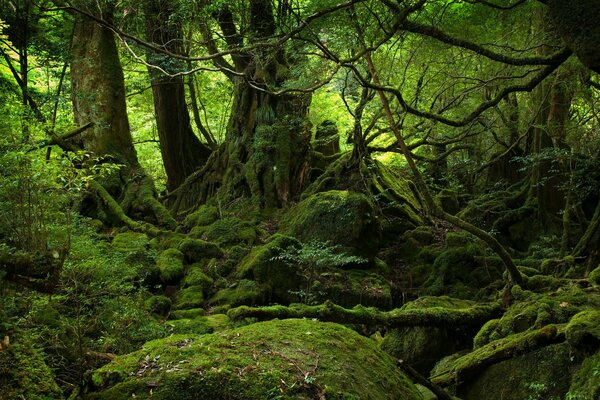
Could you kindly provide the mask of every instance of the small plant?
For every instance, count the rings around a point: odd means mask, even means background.
[[[340,245],[332,245],[326,242],[311,241],[303,244],[300,248],[289,247],[280,251],[279,255],[272,258],[272,260],[278,260],[283,262],[289,266],[296,268],[297,274],[304,281],[306,285],[305,289],[292,293],[297,295],[307,304],[311,304],[316,301],[315,297],[311,290],[315,281],[319,278],[321,274],[326,268],[337,267],[352,264],[362,264],[368,262],[364,258],[343,253]]]

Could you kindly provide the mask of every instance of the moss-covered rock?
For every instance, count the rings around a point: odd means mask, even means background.
[[[172,303],[171,299],[165,296],[159,295],[155,295],[147,299],[144,303],[145,308],[148,312],[162,316],[168,315],[171,309]]]
[[[206,226],[211,224],[217,220],[220,215],[217,207],[209,205],[201,205],[197,210],[190,214],[185,218],[183,222],[183,226],[188,229],[198,226]]]
[[[0,351],[0,398],[5,399],[30,399],[35,400],[58,399],[64,399],[63,394],[56,382],[52,371],[45,362],[43,353],[37,347],[32,340],[24,340],[22,337],[14,341],[8,348]]]
[[[254,243],[257,237],[257,232],[253,224],[235,217],[226,217],[217,220],[208,226],[195,228],[189,233],[194,237],[217,243],[218,245],[226,247],[236,245],[250,245]]]
[[[95,391],[88,395],[88,399],[109,399],[113,400],[149,397],[151,392],[154,399],[289,399],[395,399],[412,400],[423,399],[415,387],[394,364],[394,360],[378,349],[375,343],[340,325],[308,320],[283,320],[258,323],[221,333],[209,335],[178,335],[147,343],[142,350],[116,359],[93,374],[91,382]]]
[[[566,398],[569,400],[595,400],[600,398],[600,351],[599,351],[584,360],[579,368],[573,376],[571,382]]]
[[[361,270],[351,270],[347,271],[339,270],[331,270],[320,275],[313,283],[311,290],[313,297],[313,302],[322,302],[328,300],[345,307],[351,307],[358,304],[366,306],[377,307],[381,309],[389,309],[392,305],[391,289],[390,284],[383,276],[373,272]]]
[[[223,331],[232,327],[229,318],[224,314],[212,314],[214,315],[203,316],[199,316],[192,318],[177,319],[166,322],[166,324],[171,330],[173,334],[187,334],[191,333],[196,334],[208,334]]]
[[[295,238],[279,234],[274,234],[264,245],[255,247],[242,259],[237,268],[235,275],[237,279],[251,279],[262,285],[267,285],[271,289],[274,301],[285,301],[290,298],[289,290],[298,290],[301,283],[296,270],[288,264],[277,258],[280,254],[282,250],[290,248],[300,248],[300,243]]]
[[[588,277],[589,281],[596,285],[600,285],[600,266],[599,266],[593,270],[589,275]]]
[[[568,342],[575,347],[586,347],[597,348],[600,344],[600,310],[586,310],[575,315],[568,323],[565,334]]]
[[[223,255],[223,251],[217,244],[198,239],[194,239],[188,238],[182,241],[181,241],[178,247],[179,251],[183,254],[187,263],[193,263],[205,258],[209,259],[221,257]]]
[[[189,309],[201,307],[204,303],[204,299],[203,288],[200,286],[192,286],[182,289],[177,292],[175,301],[173,305],[174,309]]]
[[[574,353],[568,345],[563,343],[547,346],[517,357],[503,361],[482,370],[478,376],[465,382],[458,387],[457,394],[463,400],[498,399],[511,400],[523,400],[527,399],[546,400],[558,400],[563,399],[569,388],[572,375],[581,360],[581,355]]]
[[[149,245],[149,238],[145,233],[129,232],[118,233],[112,240],[112,245],[116,250],[124,252],[130,252],[134,253],[146,251]]]
[[[382,349],[395,358],[403,360],[422,373],[427,374],[437,361],[462,349],[470,348],[474,328],[466,329],[460,326],[442,327],[429,326],[427,327],[405,327],[390,330],[385,336],[381,345]],[[431,308],[441,308],[449,310],[466,309],[474,306],[475,302],[451,298],[446,296],[438,297],[426,296],[406,304],[399,310],[421,310]]]
[[[204,293],[207,293],[212,287],[214,283],[213,279],[205,273],[202,264],[196,263],[189,266],[185,276],[183,280],[183,285],[187,287],[192,286],[200,286],[203,290]]]
[[[582,311],[600,309],[600,294],[591,292],[587,292],[575,285],[569,285],[549,294],[540,294],[522,290],[517,286],[513,287],[512,293],[516,300],[500,319],[488,322],[477,335],[475,342],[477,348],[492,341],[507,337],[513,334],[535,329],[539,329],[548,324],[567,324],[571,318]]]
[[[160,253],[157,258],[156,262],[162,282],[166,284],[176,284],[184,275],[184,267],[183,262],[184,256],[182,252],[174,248],[170,248]]]
[[[232,307],[243,305],[255,305],[264,304],[268,297],[269,288],[262,285],[257,284],[257,282],[252,280],[243,279],[228,287],[217,292],[208,302],[211,307],[222,306],[216,309],[222,312]]]
[[[444,188],[440,192],[436,197],[436,199],[443,210],[453,215],[457,214],[460,210],[460,206],[459,197],[458,193],[452,189]]]
[[[299,203],[288,215],[282,225],[283,232],[295,237],[304,242],[314,241],[329,242],[335,245],[342,245],[346,253],[370,258],[375,256],[379,248],[379,243],[381,234],[377,214],[373,205],[365,195],[359,193],[346,191],[329,191],[312,195]]]

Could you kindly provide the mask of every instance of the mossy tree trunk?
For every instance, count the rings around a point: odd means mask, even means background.
[[[158,133],[162,158],[167,177],[167,190],[173,190],[182,184],[187,177],[204,164],[210,155],[211,149],[200,141],[192,129],[185,99],[185,89],[183,76],[169,76],[184,70],[185,66],[182,62],[161,54],[148,53],[148,63],[159,68],[149,67]],[[181,25],[182,21],[177,16],[175,5],[172,0],[145,0],[144,9],[146,20],[146,32],[147,40],[167,50],[172,53],[181,54],[183,49],[183,35]]]
[[[126,109],[124,77],[113,32],[78,13],[75,18],[71,56],[71,73],[72,97],[75,121],[80,126],[93,122],[91,127],[78,136],[78,146],[90,152],[102,162],[107,161],[122,164],[118,175],[91,185],[91,189],[98,194],[97,198],[90,197],[84,204],[95,217],[99,217],[109,222],[127,223],[127,214],[152,219],[161,225],[173,228],[176,223],[156,199],[156,191],[152,180],[140,166],[133,143]],[[106,4],[100,16],[110,24],[114,8],[114,4]],[[83,3],[82,9],[98,11],[93,5],[87,9]],[[100,186],[104,189],[103,194],[93,188]]]
[[[240,197],[252,197],[260,207],[269,208],[281,207],[297,197],[307,181],[310,170],[308,161],[309,157],[310,127],[307,117],[311,94],[277,93],[287,79],[289,69],[293,63],[290,56],[283,49],[266,46],[257,46],[251,53],[238,50],[243,46],[266,42],[277,33],[277,25],[272,2],[268,0],[251,0],[243,13],[248,16],[239,21],[226,4],[222,4],[212,15],[229,50],[236,49],[230,60],[217,56],[214,62],[232,82],[234,87],[234,96],[225,141],[212,161],[212,168],[205,168],[204,173],[177,194],[174,209],[180,211],[195,205],[185,198],[192,196],[196,202],[202,202],[214,196],[225,203]],[[220,53],[209,24],[200,26],[208,51],[214,54]]]

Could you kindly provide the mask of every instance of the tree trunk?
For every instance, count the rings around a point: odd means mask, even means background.
[[[197,138],[192,129],[185,99],[185,89],[183,77],[179,76],[172,77],[155,68],[149,67],[160,146],[163,162],[167,176],[167,189],[172,190],[181,185],[187,177],[204,164],[210,155],[211,149],[205,145]],[[176,11],[172,0],[146,0],[144,4],[146,17],[146,33],[147,39],[173,53],[182,53],[182,45],[183,35],[181,27],[181,21],[175,17]],[[184,69],[185,65],[181,62],[160,54],[150,53],[148,57],[148,64],[159,67],[169,74],[174,74]]]

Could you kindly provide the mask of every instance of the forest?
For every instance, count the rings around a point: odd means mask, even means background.
[[[0,0],[0,400],[88,399],[195,399],[600,400],[600,0]]]

